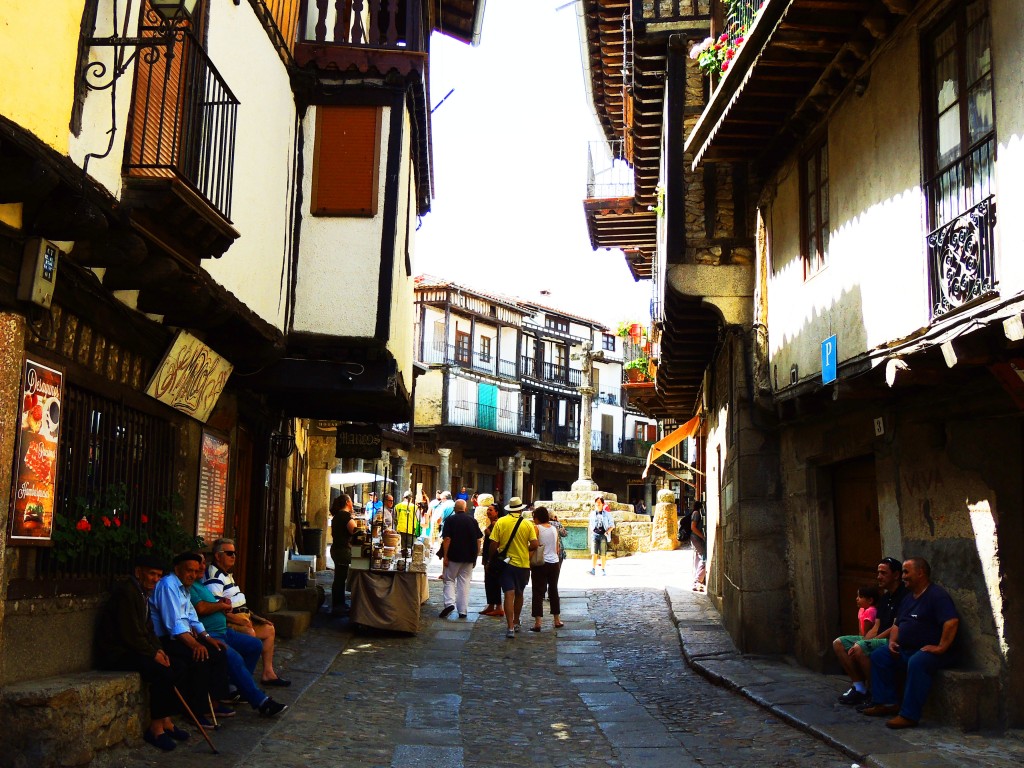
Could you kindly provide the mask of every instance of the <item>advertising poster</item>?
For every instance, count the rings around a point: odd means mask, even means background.
[[[204,431],[202,437],[202,444],[199,477],[197,525],[197,535],[202,537],[208,546],[216,539],[223,537],[225,532],[229,461],[229,442],[210,432]]]
[[[51,539],[53,527],[59,437],[62,405],[62,372],[26,358],[23,379],[17,436],[16,463],[13,472],[10,539],[12,544],[47,544]]]

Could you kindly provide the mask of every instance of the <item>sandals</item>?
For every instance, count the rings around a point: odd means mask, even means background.
[[[562,628],[565,626],[564,622],[558,622],[553,625],[556,628]]]

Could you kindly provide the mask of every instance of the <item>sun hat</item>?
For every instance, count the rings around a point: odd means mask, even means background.
[[[478,507],[488,507],[495,503],[494,496],[489,493],[482,493],[477,496],[476,503]]]
[[[511,498],[509,504],[504,509],[509,512],[517,512],[525,510],[527,506],[520,497],[516,496]]]

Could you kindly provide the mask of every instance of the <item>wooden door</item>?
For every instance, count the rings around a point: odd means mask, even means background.
[[[876,568],[881,556],[881,545],[874,458],[869,456],[841,463],[833,468],[832,486],[836,539],[836,556],[840,633],[845,634],[857,634],[857,610],[855,602],[858,587],[877,585]]]

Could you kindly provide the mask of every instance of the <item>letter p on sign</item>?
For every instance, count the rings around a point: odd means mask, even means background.
[[[827,384],[834,382],[837,377],[837,336],[833,335],[821,343],[822,383]]]

